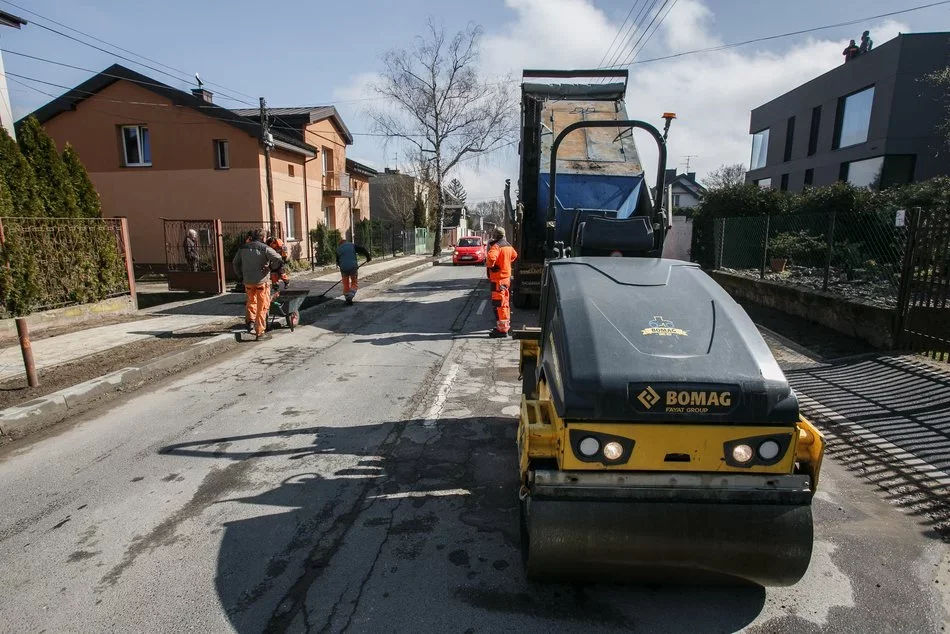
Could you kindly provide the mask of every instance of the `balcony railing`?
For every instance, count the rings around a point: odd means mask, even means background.
[[[332,172],[325,172],[323,179],[323,187],[326,192],[338,192],[342,194],[347,194],[351,192],[350,176],[346,173]]]

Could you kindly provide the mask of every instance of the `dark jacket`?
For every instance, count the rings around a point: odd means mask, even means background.
[[[363,247],[347,241],[342,243],[337,247],[336,256],[336,261],[342,273],[347,274],[351,274],[355,272],[359,265],[357,258],[357,254],[362,255],[368,263],[372,258],[371,254]]]
[[[283,260],[279,254],[262,242],[252,241],[241,246],[235,255],[232,262],[233,269],[236,275],[240,276],[244,284],[263,284],[267,282],[271,270],[278,270],[283,264]]]

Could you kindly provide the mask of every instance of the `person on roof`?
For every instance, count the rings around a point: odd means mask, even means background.
[[[240,247],[233,258],[232,265],[235,273],[242,278],[247,296],[246,309],[247,331],[256,334],[258,341],[266,337],[266,321],[270,306],[271,292],[269,276],[272,270],[280,268],[284,263],[278,253],[264,243],[264,234],[262,230],[255,230],[251,235],[251,240]]]
[[[507,241],[504,227],[495,227],[489,246],[486,261],[488,276],[492,286],[491,300],[496,312],[496,326],[488,335],[495,338],[508,336],[510,331],[510,295],[509,291],[512,272],[512,264],[518,259],[518,254],[512,245]]]
[[[356,255],[362,255],[368,262],[372,260],[372,256],[368,250],[341,237],[336,252],[336,261],[342,275],[343,293],[347,305],[352,305],[358,288],[358,273],[359,263]]]

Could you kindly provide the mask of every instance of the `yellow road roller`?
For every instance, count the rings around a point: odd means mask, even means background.
[[[800,414],[798,400],[758,330],[742,308],[695,264],[668,259],[582,256],[548,260],[541,284],[540,327],[518,330],[523,391],[518,437],[523,560],[529,579],[651,582],[730,583],[784,586],[799,582],[809,566],[813,541],[812,499],[818,482],[824,447],[823,435]]]

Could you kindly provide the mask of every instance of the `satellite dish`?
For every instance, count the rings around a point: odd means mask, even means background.
[[[203,86],[203,83],[201,79],[200,78],[198,73],[195,73],[195,77],[197,81],[198,87],[200,90]]]

